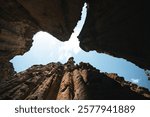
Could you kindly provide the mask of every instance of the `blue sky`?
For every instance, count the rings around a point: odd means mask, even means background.
[[[11,61],[13,64],[16,71],[19,72],[24,70],[36,64],[44,64],[44,65],[51,62],[56,62],[61,61],[59,62],[65,63],[68,59],[69,57],[73,56],[76,62],[77,63],[81,62],[81,61],[90,63],[91,64],[98,69],[99,69],[104,72],[112,73],[116,73],[120,76],[124,76],[125,80],[131,81],[140,85],[146,87],[150,89],[150,81],[147,80],[147,76],[145,74],[144,70],[127,61],[123,59],[116,58],[106,54],[98,53],[94,51],[86,52],[82,50],[79,46],[79,42],[77,38],[80,32],[85,20],[86,14],[86,10],[85,5],[82,12],[82,19],[78,24],[74,30],[74,32],[69,40],[70,41],[62,42],[60,41],[48,33],[46,32],[41,31],[35,34],[33,38],[33,46],[29,49],[31,50],[27,52],[22,56],[18,56],[14,57]]]

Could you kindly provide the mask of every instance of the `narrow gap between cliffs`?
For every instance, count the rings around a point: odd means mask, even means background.
[[[86,5],[84,5],[81,18],[74,30],[74,32],[69,40],[65,42],[61,42],[51,35],[49,33],[41,31],[36,33],[33,38],[33,45],[28,52],[27,52],[22,56],[16,56],[9,62],[12,62],[14,66],[16,72],[20,72],[24,70],[25,70],[33,65],[37,64],[41,64],[45,65],[51,62],[56,62],[60,61],[61,63],[65,63],[68,59],[69,57],[73,56],[76,63],[78,63],[82,61],[84,62],[88,62],[95,67],[103,72],[112,73],[116,73],[120,76],[124,76],[125,80],[133,82],[139,85],[150,89],[150,84],[144,71],[144,70],[138,67],[132,63],[127,61],[124,59],[117,58],[106,54],[102,54],[98,53],[95,51],[86,52],[82,50],[79,46],[79,41],[77,38],[82,28],[85,21],[86,15]]]

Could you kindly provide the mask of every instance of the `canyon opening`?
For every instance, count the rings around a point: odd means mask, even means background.
[[[144,71],[149,68],[149,48],[146,37],[142,40],[142,27],[141,20],[142,9],[140,1],[134,2],[126,0],[126,2],[116,1],[115,4],[108,1],[86,1],[87,5],[82,1],[66,1],[65,3],[61,1],[56,1],[49,5],[50,0],[47,0],[41,4],[41,0],[35,1],[12,1],[8,5],[2,0],[1,28],[2,26],[0,42],[1,46],[0,51],[1,59],[0,68],[1,66],[0,73],[1,82],[0,89],[0,99],[146,99],[150,98],[150,94],[149,91],[150,87],[148,79]],[[144,46],[139,48],[142,42]]]

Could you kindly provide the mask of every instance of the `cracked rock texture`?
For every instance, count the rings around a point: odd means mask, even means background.
[[[6,80],[0,83],[0,99],[11,99],[18,100],[16,99],[35,100],[56,100],[54,99],[61,100],[74,100],[107,99],[114,99],[112,100],[119,99],[150,99],[150,93],[148,89],[139,86],[130,82],[124,80],[124,78],[122,77],[117,76],[117,74],[113,74],[103,73],[98,70],[92,66],[88,63],[84,63],[82,62],[79,64],[74,64],[73,58],[70,58],[67,63],[63,64],[59,63],[50,63],[46,65],[35,65],[25,71],[15,74],[12,79]]]

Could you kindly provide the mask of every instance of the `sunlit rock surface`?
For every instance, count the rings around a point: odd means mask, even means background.
[[[79,64],[75,64],[73,60],[73,58],[70,58],[67,63],[63,64],[59,63],[50,63],[46,65],[35,65],[25,71],[15,74],[12,79],[7,80],[0,83],[0,99],[11,99],[40,100],[57,100],[74,100],[107,99],[114,99],[112,100],[119,99],[150,99],[150,94],[149,90],[127,81],[125,81],[123,77],[119,77],[117,74],[113,74],[103,73],[98,70],[92,66],[88,63],[84,63],[82,62]]]

